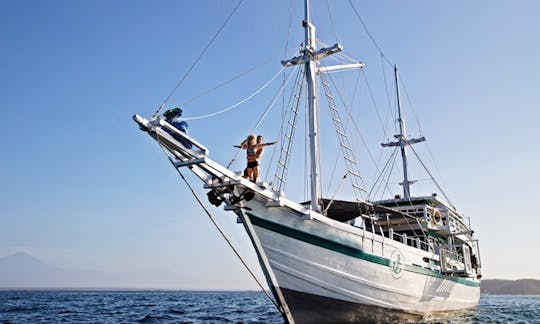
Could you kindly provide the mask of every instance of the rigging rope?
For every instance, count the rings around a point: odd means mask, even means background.
[[[384,81],[385,89],[388,103],[388,113],[393,116],[391,117],[395,120],[398,118],[394,115],[396,115],[393,109],[392,108],[392,102],[390,94],[388,87],[388,82],[386,76],[386,71],[384,67],[384,60],[382,56],[381,57],[381,65],[382,73]],[[386,119],[385,132],[385,136],[387,137],[386,133],[388,122],[388,116]],[[394,126],[395,128],[395,123]]]
[[[285,89],[286,86],[290,80],[291,77],[293,73],[289,73],[289,75],[286,79],[282,86],[278,91],[267,108],[263,113],[256,124],[252,130],[252,132],[255,132],[262,123],[273,107],[275,103],[281,94]]]
[[[309,177],[310,172],[309,168],[305,167],[304,168],[304,201],[307,201],[310,196],[308,192],[310,175]],[[304,166],[308,166],[309,139],[309,135],[304,135]],[[304,134],[307,134],[308,128],[309,130],[309,125],[308,118],[304,117]],[[304,110],[303,108],[304,116],[309,114],[307,112],[308,108],[306,107],[310,104],[308,104],[307,99],[304,104]]]
[[[357,93],[360,87],[359,87],[361,75],[362,75],[363,71],[360,71],[358,74],[357,78],[356,78],[354,90],[352,95],[350,105],[351,107],[354,106],[354,101],[355,103]],[[361,106],[360,99],[358,101],[358,106]],[[360,95],[359,96],[360,98]]]
[[[174,162],[171,157],[167,154],[158,134],[156,133],[157,137],[157,141],[166,156],[171,164],[175,169],[191,192],[199,204],[211,221],[215,227],[229,246],[258,285],[264,293],[281,313],[281,309],[275,300],[270,296],[249,266],[242,257],[231,241],[228,238],[214,218],[198,196],[190,184],[179,169],[175,166]]]
[[[323,215],[327,215],[327,212],[328,210],[331,206],[334,201],[335,197],[341,188],[341,187],[343,184],[349,173],[345,173],[333,194],[328,204],[322,213]]]
[[[284,55],[287,56],[289,40],[290,36],[291,25],[292,21],[293,7],[293,0],[290,0],[289,15],[288,20],[288,24],[286,42],[284,51]]]
[[[372,89],[367,78],[367,76],[365,72],[364,71],[360,74],[362,75],[369,93],[372,102],[375,109],[374,109],[378,120],[380,124],[383,131],[384,136],[387,137],[387,125],[384,125],[383,121],[378,108]]]
[[[291,94],[289,105],[290,105],[288,121],[285,126],[282,120],[281,130],[286,129],[281,132],[282,140],[280,144],[280,152],[272,186],[275,191],[280,191],[285,184],[288,171],[288,165],[290,158],[296,126],[297,118],[299,113],[298,108],[300,104],[304,83],[298,80],[303,79],[305,72],[304,68],[300,67],[297,74],[296,85]],[[293,99],[296,99],[296,101],[293,106]]]
[[[340,155],[341,155],[340,149],[339,148],[335,151],[337,151],[336,156],[336,158],[334,162],[333,167],[331,174],[329,178],[329,183],[327,187],[327,194],[328,196],[330,194],[330,190],[333,183],[334,176],[337,169],[338,164]],[[307,165],[307,163],[304,164]]]
[[[385,164],[382,170],[380,171],[378,176],[374,182],[373,186],[369,192],[369,196],[376,197],[379,190],[380,186],[383,182],[381,181],[380,185],[379,183],[379,179],[380,180],[383,178],[384,174],[388,169],[387,169],[390,164],[390,162],[395,160],[395,157],[397,153],[397,146],[396,146]],[[387,181],[386,186],[386,187],[389,193],[392,194],[387,185],[388,183]],[[373,192],[377,186],[377,190],[373,193]],[[384,195],[384,191],[383,189],[383,193]]]
[[[292,114],[292,109],[291,105],[292,103],[298,88],[303,88],[304,67],[299,68],[295,69],[297,71],[295,81],[292,83],[295,85],[290,94],[289,99],[285,106],[285,91],[282,92],[283,96],[283,104],[281,116],[281,122],[280,127],[277,138],[282,139],[280,143],[280,151],[282,151],[285,143],[286,136],[282,136],[285,131],[284,127],[286,118],[288,116],[288,112]],[[269,165],[273,165],[274,160],[274,156],[277,150],[278,145],[273,146],[270,160]],[[270,168],[266,168],[264,179],[268,179]],[[279,156],[277,156],[277,162],[279,166],[279,161],[282,156],[281,152]],[[270,183],[273,187],[276,181],[271,181]],[[301,100],[300,94],[298,94],[298,100]],[[287,107],[291,107],[291,109],[284,109]]]
[[[178,106],[183,107],[194,101],[199,98],[208,94],[216,90],[216,89],[220,88],[233,81],[253,71],[263,65],[269,62],[271,60],[267,60],[269,61],[264,62],[259,65],[252,67],[245,71],[228,80],[221,83],[212,88],[197,95],[180,104],[181,105]]]
[[[392,160],[392,164],[391,164],[389,169],[388,170],[388,175],[384,184],[386,188],[387,187],[390,182],[390,179],[392,176],[393,171],[396,164],[397,156],[397,146],[396,146],[394,151],[396,152]],[[382,200],[384,193],[384,189],[383,192],[381,194],[381,198]],[[391,196],[391,193],[390,194]]]
[[[360,129],[356,122],[355,122],[349,107],[348,106],[345,102],[333,79],[331,75],[328,75],[328,79],[331,81],[333,86],[339,97],[341,102],[345,108],[345,109],[350,120],[357,131],[358,135],[368,154],[371,160],[378,172],[380,172],[377,163],[374,158],[372,154],[366,141],[362,135],[360,131]],[[324,79],[323,75],[320,79]]]
[[[256,124],[253,128],[250,133],[254,133],[255,131],[260,125],[269,113],[273,107],[279,96],[284,90],[289,81],[291,76],[292,76],[292,73],[290,73],[286,80],[286,81],[277,92],[274,96],[272,100],[263,113]],[[234,156],[231,160],[227,165],[228,169],[236,159],[239,153],[239,152],[243,149],[239,148]],[[281,72],[284,68],[283,68],[274,78],[267,83],[264,87],[276,78]],[[256,92],[259,93],[262,88]],[[252,96],[256,94],[256,93],[252,95]]]
[[[381,65],[383,70],[383,74],[385,81],[385,85],[387,85],[386,79],[386,75],[384,72],[384,61],[391,66],[394,66],[388,58],[384,53],[379,45],[367,27],[357,10],[352,1],[353,0],[349,0],[349,3],[371,41],[379,52],[381,59]],[[411,144],[409,146],[412,150],[426,171],[430,176],[435,184],[443,194],[450,204],[452,204],[446,195],[442,190],[420,158],[416,153]],[[386,87],[387,96],[389,100],[389,111],[393,112],[391,108],[390,97],[388,93],[388,88]],[[417,123],[418,123],[419,131],[421,131],[419,120],[416,111],[414,111]],[[409,197],[409,201],[412,207],[412,202]],[[408,94],[405,90],[407,96],[410,102]],[[386,134],[386,126],[385,129],[384,127]]]
[[[187,77],[191,72],[207,51],[227,24],[237,10],[244,0],[239,0],[239,1],[225,21],[214,35],[207,45],[199,55],[195,61],[177,84],[156,111],[153,116],[153,118],[157,116],[174,93]]]
[[[442,172],[441,172],[434,155],[432,151],[429,146],[427,141],[424,141],[425,145],[430,156],[434,166],[435,166],[435,170],[437,173],[440,180],[441,178],[443,182],[446,182],[442,175]]]
[[[207,118],[222,114],[233,109],[251,99],[265,88],[273,81],[274,81],[285,68],[284,66],[277,74],[272,77],[272,79],[267,82],[261,87],[252,94],[247,97],[243,99],[237,103],[218,111],[210,114],[194,117],[183,118],[183,120],[195,120]]]
[[[414,149],[412,145],[409,145],[409,146],[416,157],[423,167],[430,177],[431,179],[437,187],[441,192],[450,205],[455,208],[453,204],[449,198],[446,194],[442,189],[431,173],[423,162],[420,157]]]
[[[368,29],[366,25],[361,17],[358,12],[351,0],[349,0],[349,3],[363,27],[369,37],[379,52],[381,56],[382,57],[386,60],[388,64],[393,65],[383,52],[382,50]]]
[[[420,121],[419,115],[413,104],[408,92],[405,86],[404,82],[402,82],[403,77],[401,75],[400,80],[401,78],[400,82],[401,86],[404,91],[407,98],[407,100],[409,103],[409,105],[413,112],[417,123],[418,129],[420,136],[422,135],[422,131]]]
[[[335,39],[336,44],[338,41],[337,33],[336,30],[332,13],[330,7],[329,2],[330,1],[326,0],[326,5],[330,19],[331,24]]]
[[[283,52],[284,57],[288,57],[287,53],[288,53],[289,42],[292,22],[293,8],[294,8],[293,4],[293,0],[290,0],[289,5],[289,15],[288,20],[287,35],[285,44],[284,53]],[[282,130],[283,132],[283,127],[284,119],[286,115],[286,106],[285,102],[286,100],[285,95],[285,91],[283,91],[282,94],[281,120],[281,126],[277,138],[281,138]],[[269,166],[273,163],[277,145],[273,146]],[[264,177],[265,181],[267,181],[269,173],[270,168],[266,168],[266,171]],[[285,84],[285,72],[283,78],[283,84]]]

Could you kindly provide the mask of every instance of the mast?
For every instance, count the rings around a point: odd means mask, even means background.
[[[408,199],[410,196],[410,183],[408,177],[408,169],[406,151],[405,147],[406,143],[406,138],[405,123],[401,115],[401,105],[400,100],[399,85],[398,72],[397,65],[394,66],[394,71],[396,90],[397,102],[398,116],[398,120],[400,131],[400,140],[400,146],[402,159],[403,169],[403,182],[402,182],[404,198]]]
[[[403,196],[406,200],[410,198],[410,184],[417,182],[414,180],[409,180],[408,175],[408,167],[406,150],[406,146],[409,145],[425,141],[425,137],[414,139],[407,140],[405,122],[402,117],[401,110],[401,106],[399,88],[398,68],[396,64],[394,67],[394,72],[396,91],[397,101],[398,119],[400,134],[393,136],[398,140],[397,142],[383,143],[382,145],[383,147],[394,146],[400,146],[402,159],[403,171],[403,181],[399,184],[403,186]]]
[[[319,61],[324,58],[342,51],[342,47],[338,44],[325,48],[317,49],[315,33],[315,27],[310,20],[310,0],[304,0],[305,7],[304,18],[302,25],[305,30],[305,36],[304,45],[301,51],[301,55],[292,58],[288,60],[281,61],[281,64],[286,67],[294,66],[302,64],[305,66],[307,88],[309,136],[310,164],[310,168],[311,210],[318,212],[323,211],[320,205],[321,195],[320,164],[319,161],[319,121],[318,98],[317,74],[335,70],[344,70],[363,67],[363,63],[360,62],[344,66],[332,67],[319,67]]]
[[[321,197],[319,149],[319,141],[318,118],[319,118],[316,76],[316,63],[310,55],[316,51],[315,28],[310,22],[309,0],[305,0],[305,19],[303,23],[305,34],[304,56],[308,97],[308,113],[310,158],[311,172],[310,182],[311,186],[311,209],[320,213],[321,210],[319,201]]]

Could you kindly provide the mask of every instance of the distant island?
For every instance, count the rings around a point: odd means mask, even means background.
[[[487,279],[481,281],[481,294],[498,295],[540,295],[540,280],[530,279],[511,280],[491,279]]]
[[[0,257],[0,289],[18,288],[22,289],[43,288],[48,288],[91,287],[101,282],[107,283],[110,282],[109,278],[104,274],[97,271],[77,270],[65,269],[48,264],[24,252],[18,252],[12,255],[4,257]]]
[[[124,284],[123,275],[112,275],[95,271],[63,269],[46,263],[24,252],[18,252],[10,256],[0,257],[0,290],[7,289],[35,289],[46,288],[67,289],[71,288],[94,289],[101,287],[129,287],[129,289],[141,289],[132,284]],[[481,293],[492,295],[540,295],[540,280],[530,279],[511,280],[489,279],[481,281]],[[142,289],[150,289],[150,287],[145,287]]]

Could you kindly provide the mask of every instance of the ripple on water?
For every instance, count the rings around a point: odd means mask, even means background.
[[[3,312],[12,313],[32,313],[40,310],[41,307],[36,306],[32,305],[33,306],[13,306],[8,308]]]
[[[195,318],[204,322],[221,323],[228,322],[232,322],[234,321],[222,316],[208,315],[201,315],[203,316],[198,316]]]
[[[26,292],[0,291],[0,323],[73,322],[100,323],[189,323],[197,324],[218,323],[283,323],[283,319],[263,293],[255,292],[155,292],[148,291],[136,292],[61,292],[47,291]],[[449,315],[425,319],[423,323],[540,323],[540,296],[482,296],[477,310],[459,312]]]
[[[187,312],[181,309],[175,308],[169,308],[168,311],[169,312],[173,314],[180,315],[185,315],[186,313]]]
[[[137,322],[142,323],[161,323],[165,321],[171,321],[175,320],[175,318],[167,315],[166,314],[160,315],[155,315],[147,314],[142,318],[138,320],[137,321]]]

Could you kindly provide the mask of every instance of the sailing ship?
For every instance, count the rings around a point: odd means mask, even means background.
[[[295,97],[289,119],[280,140],[280,156],[274,180],[270,185],[264,182],[254,183],[237,172],[211,159],[208,148],[157,114],[148,120],[138,115],[132,116],[141,129],[157,141],[164,149],[175,168],[189,170],[201,180],[211,203],[235,214],[250,238],[266,280],[286,323],[365,322],[391,322],[416,321],[430,314],[473,308],[479,303],[481,267],[478,243],[470,226],[452,204],[434,195],[416,197],[412,195],[408,170],[407,151],[426,138],[408,138],[402,116],[399,93],[398,70],[394,71],[399,132],[395,137],[397,141],[381,144],[385,147],[394,147],[401,152],[403,176],[403,195],[396,195],[390,199],[372,201],[366,197],[366,191],[351,143],[325,75],[331,71],[362,68],[364,63],[358,62],[345,65],[325,66],[320,63],[324,58],[342,52],[342,46],[338,44],[319,48],[310,16],[309,1],[305,0],[304,24],[305,38],[299,55],[281,62],[284,67],[296,67],[301,68],[307,95],[310,187],[310,201],[297,203],[285,196],[284,187],[298,113],[301,87]],[[319,142],[319,88],[323,89],[334,125],[354,198],[344,201],[322,196]]]

